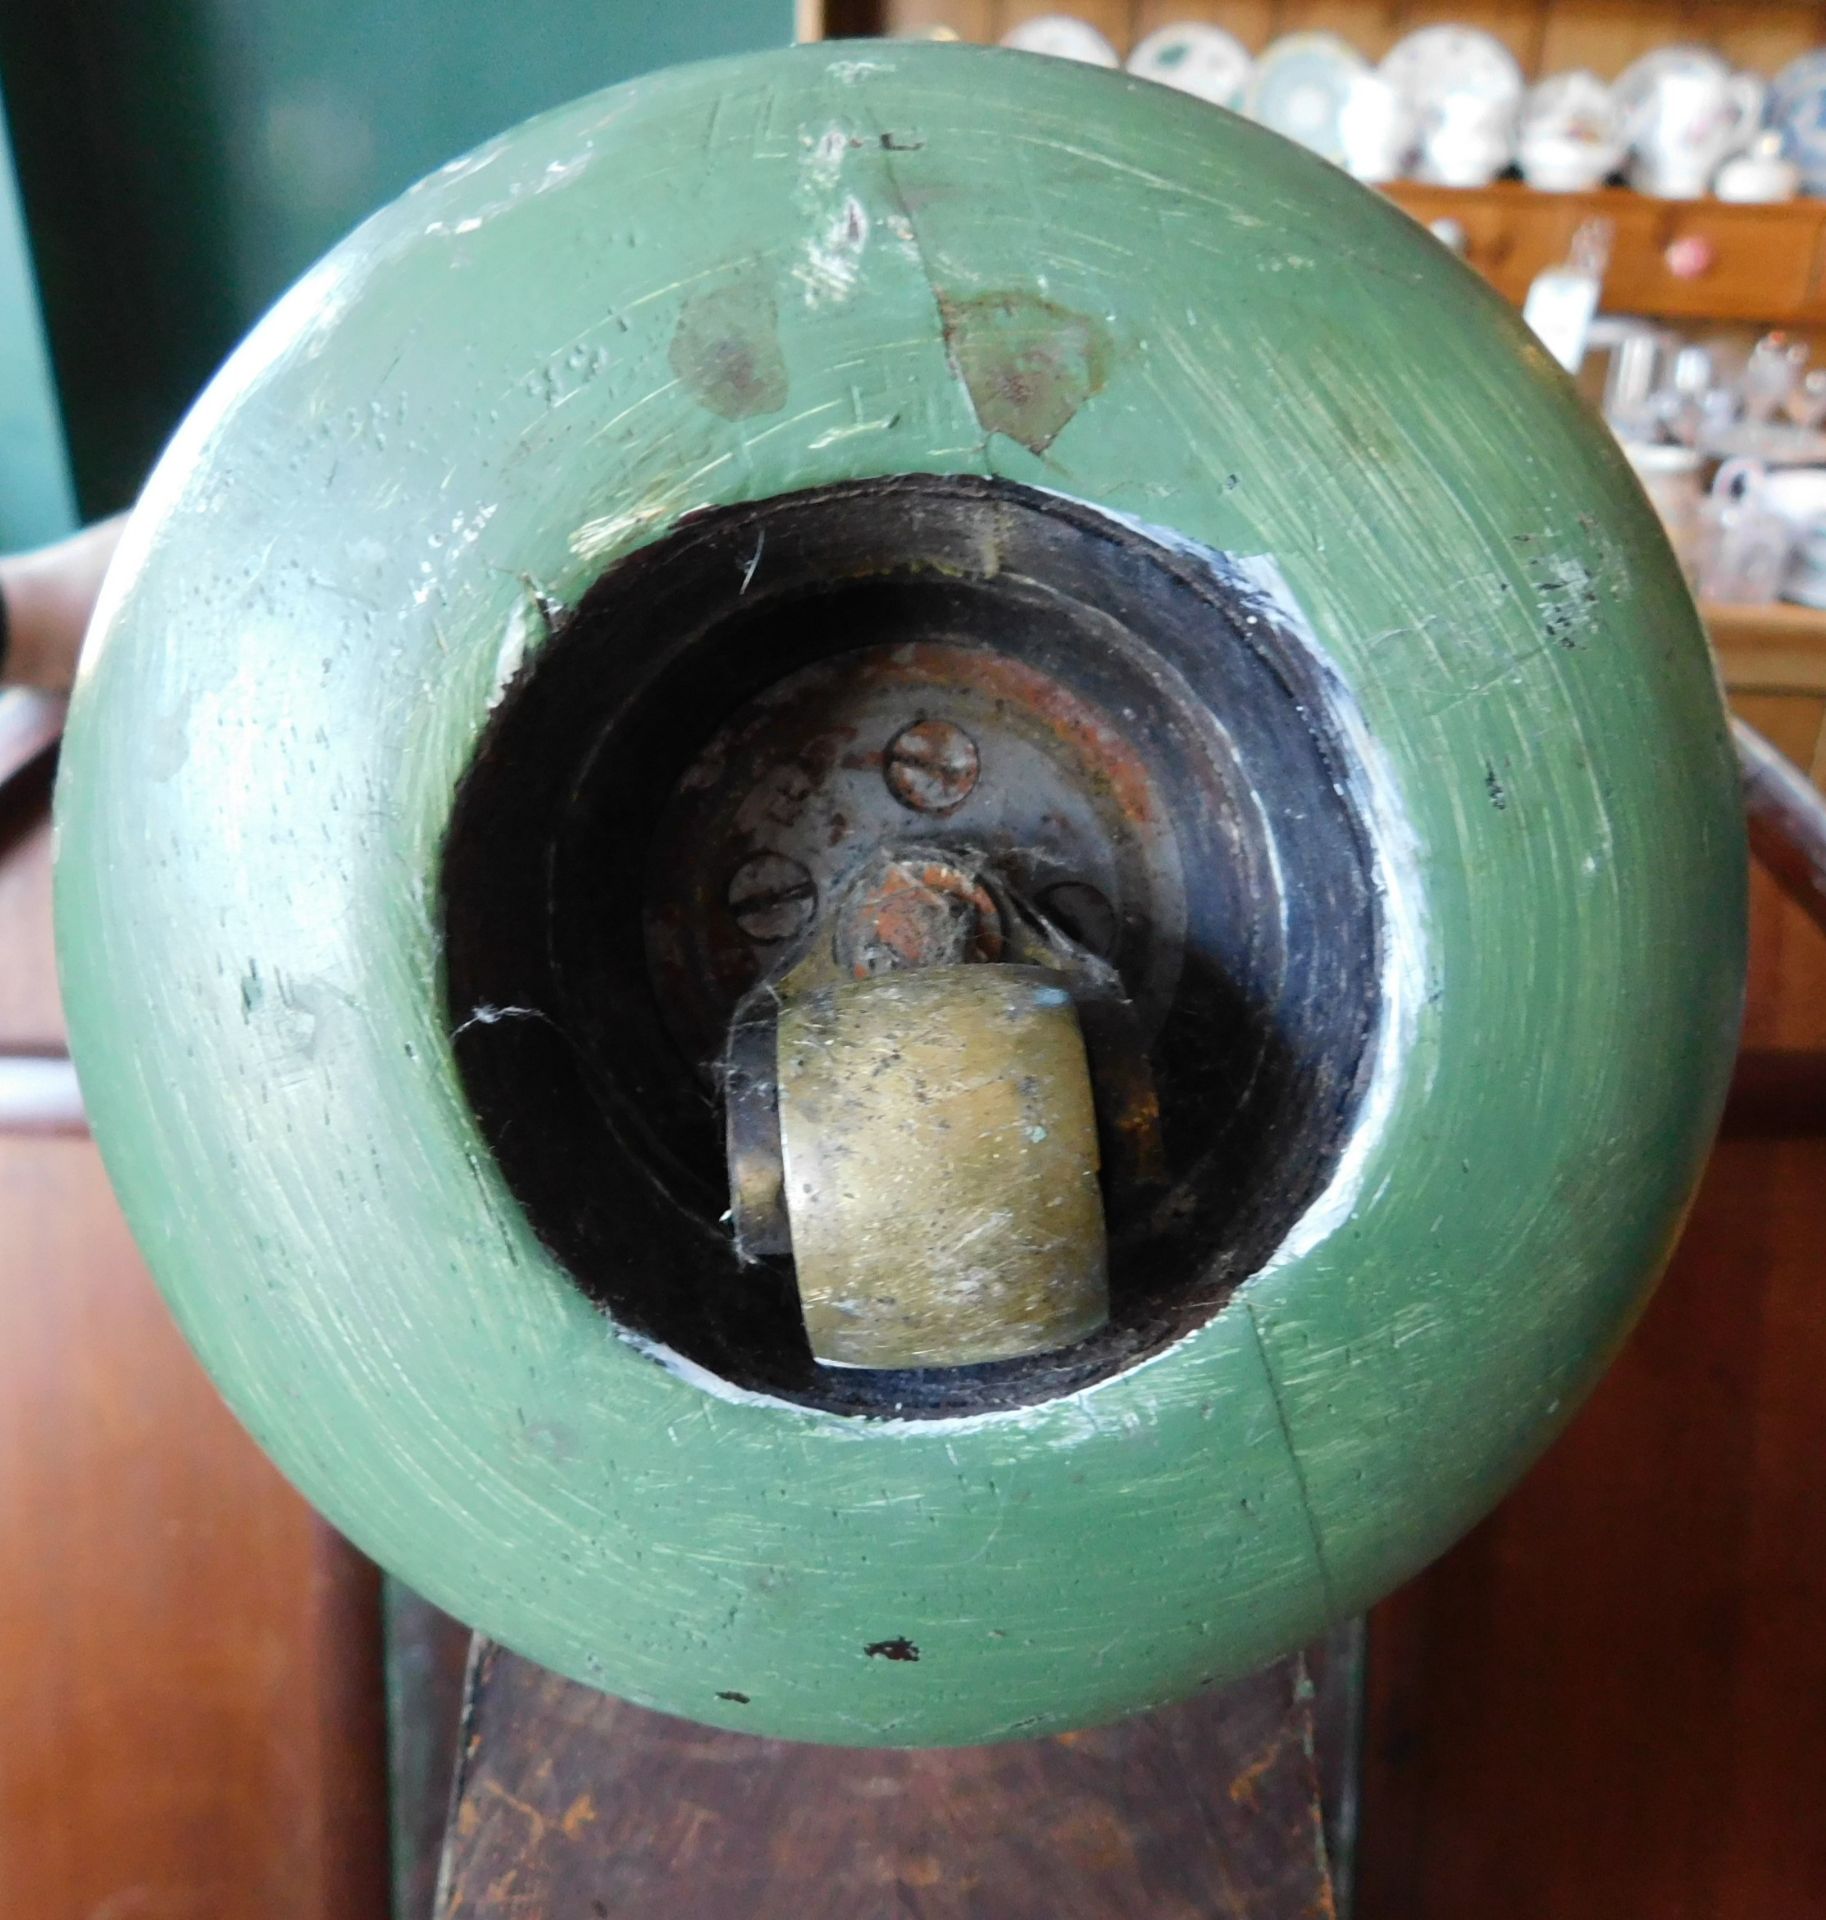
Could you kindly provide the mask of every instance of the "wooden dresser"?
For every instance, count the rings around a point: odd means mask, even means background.
[[[387,1911],[387,1799],[378,1575],[287,1486],[226,1409],[167,1314],[116,1209],[94,1146],[70,1120],[56,1070],[65,1046],[50,939],[50,753],[34,751],[27,695],[0,698],[0,1496],[8,1558],[0,1582],[0,1916],[27,1920],[382,1920]]]

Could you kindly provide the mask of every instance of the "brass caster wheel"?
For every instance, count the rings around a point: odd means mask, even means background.
[[[1095,1123],[1083,1040],[1067,989],[1044,969],[953,966],[883,974],[835,985],[795,1002],[781,1019],[778,1041],[783,1173],[793,1263],[811,1352],[825,1364],[890,1369],[966,1366],[1071,1347],[1105,1325],[1108,1307]]]

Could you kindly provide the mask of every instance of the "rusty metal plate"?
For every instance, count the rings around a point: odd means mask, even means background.
[[[1158,1026],[1179,981],[1186,941],[1186,888],[1169,794],[1116,715],[1035,662],[990,648],[939,640],[859,647],[787,675],[714,729],[668,798],[655,832],[644,920],[654,986],[667,1025],[688,1059],[714,1060],[736,1003],[832,903],[873,851],[905,843],[992,860],[1003,880],[1119,969],[1150,1030]]]

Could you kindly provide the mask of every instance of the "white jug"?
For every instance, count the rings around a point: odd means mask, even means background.
[[[1639,189],[1659,197],[1691,198],[1703,195],[1717,167],[1748,140],[1761,117],[1763,85],[1753,74],[1693,70],[1666,73],[1642,101],[1628,128],[1635,159],[1630,178]]]

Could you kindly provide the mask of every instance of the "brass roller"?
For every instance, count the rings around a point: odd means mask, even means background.
[[[787,1004],[778,1026],[778,1092],[786,1206],[803,1315],[813,1354],[823,1363],[878,1368],[962,1366],[1071,1345],[1104,1324],[1108,1303],[1096,1124],[1084,1041],[1070,994],[1055,973],[1039,967],[955,965],[884,973],[823,988]]]

